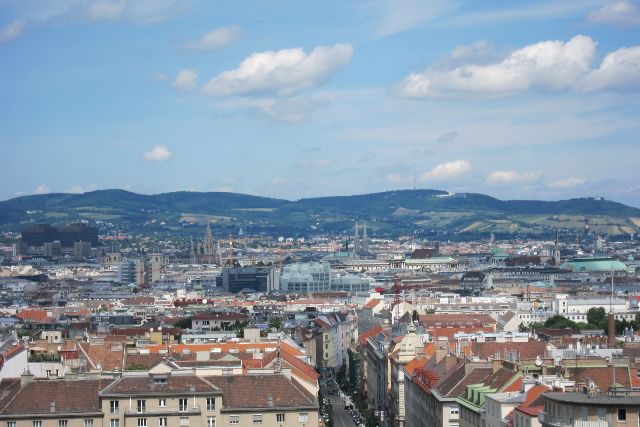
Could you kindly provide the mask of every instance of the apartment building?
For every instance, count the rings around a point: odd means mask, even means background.
[[[0,420],[8,427],[214,427],[235,425],[242,426],[254,425],[286,427],[315,427],[318,423],[318,403],[316,398],[295,381],[281,374],[201,377],[191,374],[145,374],[127,375],[115,379],[72,379],[35,381],[31,378],[23,378],[20,386],[9,399],[1,400]]]

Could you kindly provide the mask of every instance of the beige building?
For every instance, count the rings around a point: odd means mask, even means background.
[[[539,413],[539,421],[543,427],[572,426],[599,427],[630,427],[639,425],[640,399],[640,391],[625,390],[619,389],[613,392],[603,393],[592,387],[580,392],[551,392],[543,394],[544,402],[544,412]]]
[[[280,374],[202,377],[191,374],[139,374],[125,376],[115,379],[75,379],[35,381],[30,377],[13,384],[13,391],[2,393],[10,386],[4,381],[0,386],[0,421],[7,427],[201,427],[240,426],[309,427],[318,425],[318,400],[296,382]]]

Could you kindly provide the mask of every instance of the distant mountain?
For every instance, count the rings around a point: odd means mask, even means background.
[[[153,232],[183,235],[196,235],[205,223],[213,223],[217,235],[236,234],[241,226],[249,234],[307,235],[325,233],[351,233],[355,219],[367,221],[370,235],[391,236],[416,234],[422,236],[447,235],[451,237],[487,235],[492,232],[498,235],[547,235],[558,229],[573,233],[584,227],[584,218],[589,218],[590,227],[597,232],[615,235],[637,233],[640,227],[640,209],[598,198],[585,198],[555,201],[516,200],[504,201],[483,194],[467,193],[451,194],[442,191],[425,189],[394,191],[360,195],[310,198],[294,201],[224,192],[177,192],[152,195],[143,195],[121,190],[102,190],[79,194],[51,194],[26,196],[0,202],[0,228],[7,230],[19,230],[29,223],[40,222],[59,224],[85,220],[97,224],[104,234],[117,231],[138,232]]]

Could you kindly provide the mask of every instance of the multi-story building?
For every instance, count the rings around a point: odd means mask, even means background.
[[[237,425],[252,425],[292,427],[316,427],[318,423],[318,400],[294,381],[281,374],[205,377],[193,375],[143,374],[122,376],[116,379],[82,379],[46,381],[35,381],[31,378],[22,377],[22,382],[8,384],[4,387],[13,387],[11,395],[0,411],[0,420],[8,427],[206,427]]]
[[[602,427],[624,427],[635,426],[639,425],[640,392],[636,390],[620,389],[607,393],[602,393],[592,384],[581,391],[573,392],[549,392],[542,395],[544,399],[544,411],[538,417],[542,427],[577,426]]]

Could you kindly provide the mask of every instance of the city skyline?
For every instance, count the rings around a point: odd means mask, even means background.
[[[162,0],[141,3],[127,0],[99,1],[69,0],[54,2],[30,1],[0,1],[0,94],[0,136],[4,157],[0,201],[27,194],[118,188],[151,194],[174,191],[228,191],[290,199],[329,195],[363,194],[414,187],[437,189],[488,194],[501,199],[561,199],[594,195],[640,207],[640,172],[636,169],[640,76],[640,5],[631,1],[531,1],[508,5],[496,0],[474,4],[460,0],[413,1],[329,2],[312,6],[283,1],[260,4]]]

